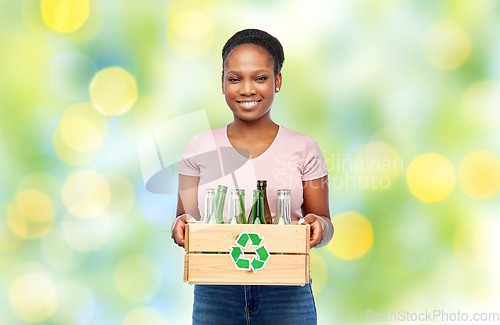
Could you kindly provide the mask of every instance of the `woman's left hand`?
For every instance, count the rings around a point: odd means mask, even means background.
[[[316,214],[310,213],[304,217],[299,220],[300,225],[301,224],[310,224],[311,230],[310,242],[310,246],[311,248],[316,246],[323,238],[323,230],[321,222],[318,218],[322,218]]]

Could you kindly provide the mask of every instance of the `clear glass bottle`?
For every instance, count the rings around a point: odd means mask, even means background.
[[[281,189],[277,191],[277,196],[276,215],[274,220],[274,224],[285,225],[292,225],[291,218],[291,200],[290,202],[291,191],[287,189]]]
[[[220,224],[224,223],[223,215],[225,200],[226,193],[227,191],[227,187],[222,185],[219,185],[215,196],[214,203],[214,210],[208,215],[206,223],[213,224]]]
[[[225,224],[246,224],[247,222],[245,216],[244,198],[245,192],[243,189],[235,189],[230,191],[228,206],[228,217]]]
[[[254,190],[253,195],[253,203],[251,213],[249,217],[249,222],[247,223],[254,224],[265,224],[266,222],[264,214],[264,208],[263,191],[261,190]]]
[[[202,222],[204,223],[208,223],[209,218],[208,218],[215,210],[215,189],[213,188],[206,188],[205,191],[204,212],[202,216]]]

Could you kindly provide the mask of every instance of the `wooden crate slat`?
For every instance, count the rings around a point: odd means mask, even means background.
[[[189,254],[185,254],[185,258],[184,271],[184,282],[187,282],[188,280],[188,276],[189,260]]]
[[[229,254],[197,254],[189,253],[188,262],[188,280],[190,284],[233,284],[276,285],[303,285],[309,281],[309,277],[305,278],[304,275],[308,275],[308,271],[306,268],[308,255],[272,255],[263,268],[255,273],[252,271],[238,270],[233,263]]]
[[[186,252],[189,252],[189,232],[190,234],[189,228],[189,224],[187,224],[185,230],[185,242],[184,247]]]
[[[187,224],[187,230],[189,243],[186,247],[187,252],[230,252],[230,246],[235,245],[236,239],[241,232],[255,232],[264,237],[264,244],[269,252],[274,253],[295,253],[304,254],[309,253],[309,241],[303,238],[309,238],[310,225],[293,225],[289,226],[275,225],[235,225],[219,224],[215,225],[196,223],[194,224]],[[253,252],[256,247],[248,246],[244,252]]]
[[[310,256],[308,253],[306,256],[305,279],[305,283],[309,284],[310,282]]]

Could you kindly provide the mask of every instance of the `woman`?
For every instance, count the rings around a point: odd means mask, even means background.
[[[191,139],[186,147],[179,169],[179,194],[176,220],[173,226],[172,237],[177,245],[184,247],[184,230],[187,223],[200,218],[200,208],[205,188],[221,185],[246,189],[246,201],[251,202],[251,194],[257,179],[266,179],[268,183],[267,193],[271,212],[275,211],[277,188],[291,189],[292,220],[310,224],[311,228],[310,247],[321,247],[327,244],[333,236],[333,227],[329,216],[327,173],[326,164],[316,143],[306,136],[278,125],[271,120],[270,112],[275,94],[279,92],[282,84],[281,68],[284,61],[284,54],[280,42],[266,32],[254,29],[247,29],[238,32],[229,39],[222,50],[223,65],[222,78],[222,91],[234,117],[233,122],[220,128],[200,133]],[[310,285],[301,286],[226,286],[196,285],[194,292],[193,324],[316,324],[316,311]],[[224,167],[237,160],[241,160],[244,155],[242,173],[224,171]],[[210,152],[218,153],[210,156]]]

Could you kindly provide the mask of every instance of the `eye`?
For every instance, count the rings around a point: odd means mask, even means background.
[[[266,78],[268,77],[262,76],[255,79],[258,81],[263,81],[269,78]]]
[[[230,82],[237,82],[238,80],[238,79],[233,77],[229,77],[228,80]]]

